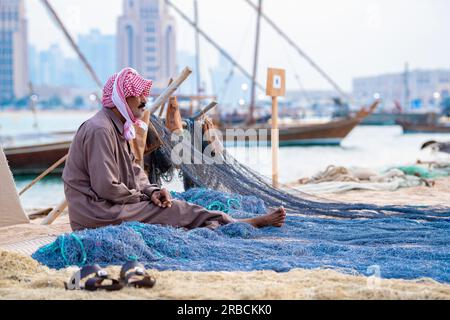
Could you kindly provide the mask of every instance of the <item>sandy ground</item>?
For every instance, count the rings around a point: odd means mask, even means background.
[[[136,289],[126,288],[115,293],[105,292],[65,291],[63,282],[68,280],[73,273],[73,269],[67,269],[59,272],[53,271],[41,266],[29,257],[0,251],[0,299],[37,299],[41,300],[64,299],[169,299],[206,300],[210,299],[269,300],[284,299],[288,300],[327,299],[450,299],[450,286],[437,283],[431,280],[410,281],[394,280],[383,280],[347,275],[328,270],[294,270],[288,273],[277,273],[270,271],[244,273],[240,272],[231,273],[219,272],[210,273],[176,272],[167,272],[149,271],[158,281],[153,289]],[[112,276],[117,277],[120,270],[116,267],[107,269]]]
[[[152,289],[124,289],[116,293],[99,292],[91,293],[80,291],[65,291],[63,282],[68,280],[73,273],[73,269],[57,271],[41,266],[28,256],[4,251],[1,247],[22,240],[29,240],[47,236],[53,236],[70,231],[67,214],[59,219],[50,227],[38,225],[39,220],[35,220],[31,225],[0,228],[0,299],[197,299],[201,300],[206,299],[326,299],[450,299],[450,285],[441,284],[429,279],[414,281],[376,279],[344,274],[329,270],[293,270],[288,273],[276,273],[271,271],[255,272],[235,272],[231,273],[219,272],[209,273],[193,272],[167,272],[149,271],[157,278],[157,285]],[[327,198],[340,201],[363,202],[381,204],[450,205],[450,178],[437,181],[434,188],[420,187],[399,190],[394,192],[354,191],[348,193],[327,195]],[[119,271],[117,267],[108,269],[111,275],[117,277]]]

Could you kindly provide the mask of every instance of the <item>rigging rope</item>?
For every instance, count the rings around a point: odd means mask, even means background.
[[[320,67],[316,64],[312,58],[308,55],[283,31],[276,25],[274,21],[267,16],[263,11],[260,16],[267,21],[267,23],[284,39],[297,51],[299,55],[303,57],[311,66],[331,84],[341,95],[349,100],[352,100],[337,83]],[[251,0],[243,0],[248,4],[254,9],[258,11],[258,6],[254,4]]]

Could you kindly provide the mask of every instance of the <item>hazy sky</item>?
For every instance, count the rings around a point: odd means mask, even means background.
[[[264,11],[284,30],[324,69],[346,90],[350,90],[352,77],[402,71],[407,60],[412,68],[450,68],[450,43],[449,39],[450,25],[450,1],[446,0],[270,0],[263,0]],[[254,10],[242,0],[198,0],[200,9],[200,26],[224,47],[250,71],[252,67],[256,16]],[[259,81],[264,83],[267,67],[279,67],[287,69],[289,88],[296,89],[300,86],[293,75],[298,74],[304,87],[310,89],[330,89],[329,85],[272,30],[267,24],[263,22],[259,69]],[[122,0],[50,0],[73,34],[86,33],[92,28],[97,28],[106,33],[115,33],[117,17],[122,13]],[[29,42],[41,49],[46,48],[52,43],[58,42],[68,54],[72,54],[60,32],[49,18],[39,0],[26,0],[27,12],[29,23]],[[177,20],[178,50],[194,51],[194,34],[191,28],[173,11]],[[204,74],[217,64],[218,55],[210,45],[202,41],[202,52]],[[192,17],[192,0],[171,0]]]

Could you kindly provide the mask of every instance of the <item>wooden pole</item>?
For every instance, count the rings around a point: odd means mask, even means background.
[[[46,8],[53,17],[60,28],[63,32],[65,36],[69,43],[76,53],[80,59],[90,75],[100,90],[104,89],[102,83],[99,78],[90,64],[83,53],[82,53],[80,49],[64,24],[48,0],[40,0]],[[96,95],[100,103],[101,99]]]
[[[38,129],[38,121],[37,114],[36,103],[35,98],[38,96],[35,96],[33,85],[33,84],[30,80],[29,85],[29,105],[31,110],[33,114],[34,121],[33,126],[34,129]]]
[[[163,105],[170,97],[187,78],[191,75],[192,71],[190,68],[186,67],[182,72],[169,86],[169,87],[164,90],[154,103],[150,110],[150,114],[154,114],[162,104]]]
[[[37,211],[31,212],[33,213],[28,214],[28,218],[31,220],[36,219],[42,217],[46,217],[52,210],[53,212],[53,208],[49,208],[45,209],[42,209]]]
[[[215,101],[213,101],[207,106],[199,112],[193,116],[193,119],[196,120],[200,119],[201,117],[210,111],[218,105],[219,104]]]
[[[197,0],[194,0],[194,6],[195,26],[196,31],[195,33],[195,37],[196,57],[196,69],[197,75],[196,73],[197,89],[197,95],[200,96],[202,92],[201,83],[201,74],[200,53],[200,35],[198,31],[199,21],[198,7],[198,3]]]
[[[189,116],[192,116],[194,113],[194,104],[193,99],[190,99],[189,106]]]
[[[260,12],[261,16],[280,36],[287,41],[287,43],[295,49],[299,55],[303,57],[311,66],[331,84],[335,89],[337,91],[344,97],[348,100],[352,100],[337,83],[321,68],[313,61],[311,57],[304,52],[289,36],[276,25],[274,21],[269,18],[264,12]],[[242,0],[248,3],[252,7],[253,7],[255,11],[259,11],[259,7],[254,3],[250,0]]]
[[[274,188],[278,188],[279,184],[279,138],[278,115],[278,97],[274,96],[272,98],[272,126],[271,135],[272,157],[272,179]]]
[[[164,112],[166,108],[167,106],[168,108],[169,103],[165,104],[167,103],[165,103],[161,106],[159,114],[159,118],[162,118]],[[168,86],[173,83],[173,79],[171,77],[168,84]]]
[[[68,206],[67,200],[65,199],[51,212],[50,212],[48,216],[43,220],[41,224],[44,225],[49,225],[53,223],[63,212]]]
[[[258,5],[258,10],[256,30],[255,48],[254,52],[253,71],[252,77],[251,98],[249,116],[248,120],[248,124],[255,124],[255,116],[254,118],[256,99],[256,83],[258,67],[259,48],[260,40],[260,31],[261,19],[262,5],[263,1],[259,0]]]
[[[209,112],[219,104],[216,102],[211,102],[210,104],[198,113],[195,115],[194,115],[192,119],[195,121],[199,120],[201,117]],[[187,122],[183,121],[183,127],[186,128],[188,127]]]
[[[160,109],[158,117],[161,118],[162,118],[165,110],[166,110],[167,106],[167,104],[163,104],[161,108]]]
[[[36,183],[40,181],[53,171],[63,163],[67,160],[68,155],[65,155],[64,157],[59,160],[35,179],[28,185],[19,192],[19,196],[23,195],[23,194],[36,184]]]
[[[169,0],[165,0],[165,3],[169,6],[173,8],[176,13],[177,13],[190,25],[209,43],[217,50],[219,51],[222,56],[229,60],[232,65],[237,69],[246,77],[250,80],[252,80],[252,76],[245,68],[214,40],[195,24],[195,22],[191,19],[178,8],[173,2]],[[262,90],[266,89],[258,81],[256,85]]]

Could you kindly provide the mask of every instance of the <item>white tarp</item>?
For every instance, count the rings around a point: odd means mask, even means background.
[[[407,176],[403,177],[398,177],[386,182],[365,182],[339,181],[323,182],[315,184],[307,184],[294,187],[302,192],[316,195],[334,193],[342,193],[354,190],[386,191],[395,191],[401,188],[408,188],[423,185],[425,184],[420,178],[413,176]]]
[[[12,174],[10,170],[7,162],[6,157],[1,146],[0,147],[0,227],[13,226],[11,225],[24,224],[29,223],[29,220],[24,211],[20,202],[19,196],[16,189]]]

